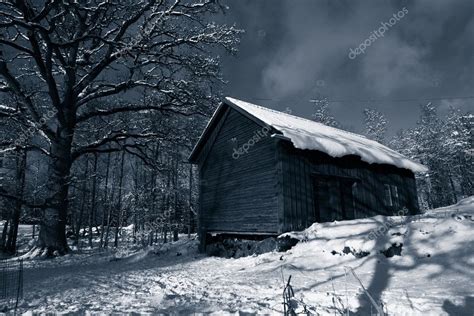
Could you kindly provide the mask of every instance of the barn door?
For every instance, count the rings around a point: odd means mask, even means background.
[[[355,179],[332,176],[324,176],[318,175],[313,178],[313,194],[315,209],[315,217],[318,222],[328,222],[336,220],[354,219],[355,215],[353,191],[356,181]]]
[[[338,184],[333,178],[325,177],[315,177],[314,180],[314,197],[316,216],[316,220],[319,222],[327,222],[334,221],[337,217],[338,210],[340,210],[339,199],[339,191]]]
[[[348,220],[356,218],[355,213],[354,194],[354,189],[357,184],[355,180],[346,178],[340,180],[341,197],[342,211],[342,219]]]

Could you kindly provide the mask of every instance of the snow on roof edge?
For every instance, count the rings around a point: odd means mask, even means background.
[[[226,101],[241,109],[247,113],[279,131],[292,142],[296,149],[319,150],[333,157],[341,157],[349,155],[355,155],[361,158],[361,160],[370,164],[374,163],[391,165],[416,172],[426,172],[428,169],[423,165],[408,158],[384,145],[360,135],[325,125],[314,121],[247,102],[230,97],[225,97]]]

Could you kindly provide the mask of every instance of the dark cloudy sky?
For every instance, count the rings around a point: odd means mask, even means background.
[[[339,0],[227,0],[230,9],[224,18],[226,24],[235,24],[245,30],[238,55],[234,57],[224,57],[224,74],[229,83],[225,89],[225,94],[281,110],[290,107],[294,114],[309,117],[314,111],[310,99],[319,94],[337,102],[331,102],[333,114],[346,126],[361,127],[362,109],[367,106],[376,108],[385,113],[391,123],[391,132],[414,125],[419,112],[418,105],[430,99],[464,97],[459,99],[434,100],[440,107],[442,113],[451,103],[467,111],[474,109],[474,99],[465,97],[474,96],[474,0],[432,0],[398,1],[373,0],[369,1]],[[365,51],[354,59],[348,57],[349,49],[356,47],[404,7],[409,11],[384,33],[384,37],[377,38]]]

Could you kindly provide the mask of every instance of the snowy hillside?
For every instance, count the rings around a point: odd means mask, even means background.
[[[25,272],[25,298],[20,307],[20,311],[51,312],[137,312],[146,313],[173,312],[177,313],[208,312],[218,315],[242,312],[276,314],[283,311],[282,296],[284,284],[290,275],[298,312],[303,310],[303,301],[310,313],[324,315],[342,315],[348,306],[351,315],[357,313],[365,315],[375,311],[362,289],[356,275],[376,302],[381,302],[384,311],[390,315],[473,315],[474,245],[474,196],[454,206],[430,211],[424,215],[412,217],[383,217],[319,224],[315,224],[306,230],[288,234],[302,241],[285,253],[276,252],[236,259],[209,257],[197,253],[197,241],[186,239],[159,249],[138,252],[132,255],[114,259],[107,253],[96,254],[91,257],[68,256],[47,261],[38,261]],[[348,270],[353,267],[355,276]]]

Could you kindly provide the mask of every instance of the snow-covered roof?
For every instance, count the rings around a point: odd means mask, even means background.
[[[426,167],[379,143],[362,136],[325,125],[317,122],[267,108],[233,98],[227,96],[226,101],[239,108],[245,112],[282,133],[285,138],[292,142],[295,148],[311,150],[318,150],[327,154],[333,157],[341,157],[349,155],[357,155],[364,161],[368,163],[387,164],[417,172],[422,172],[427,171]]]

